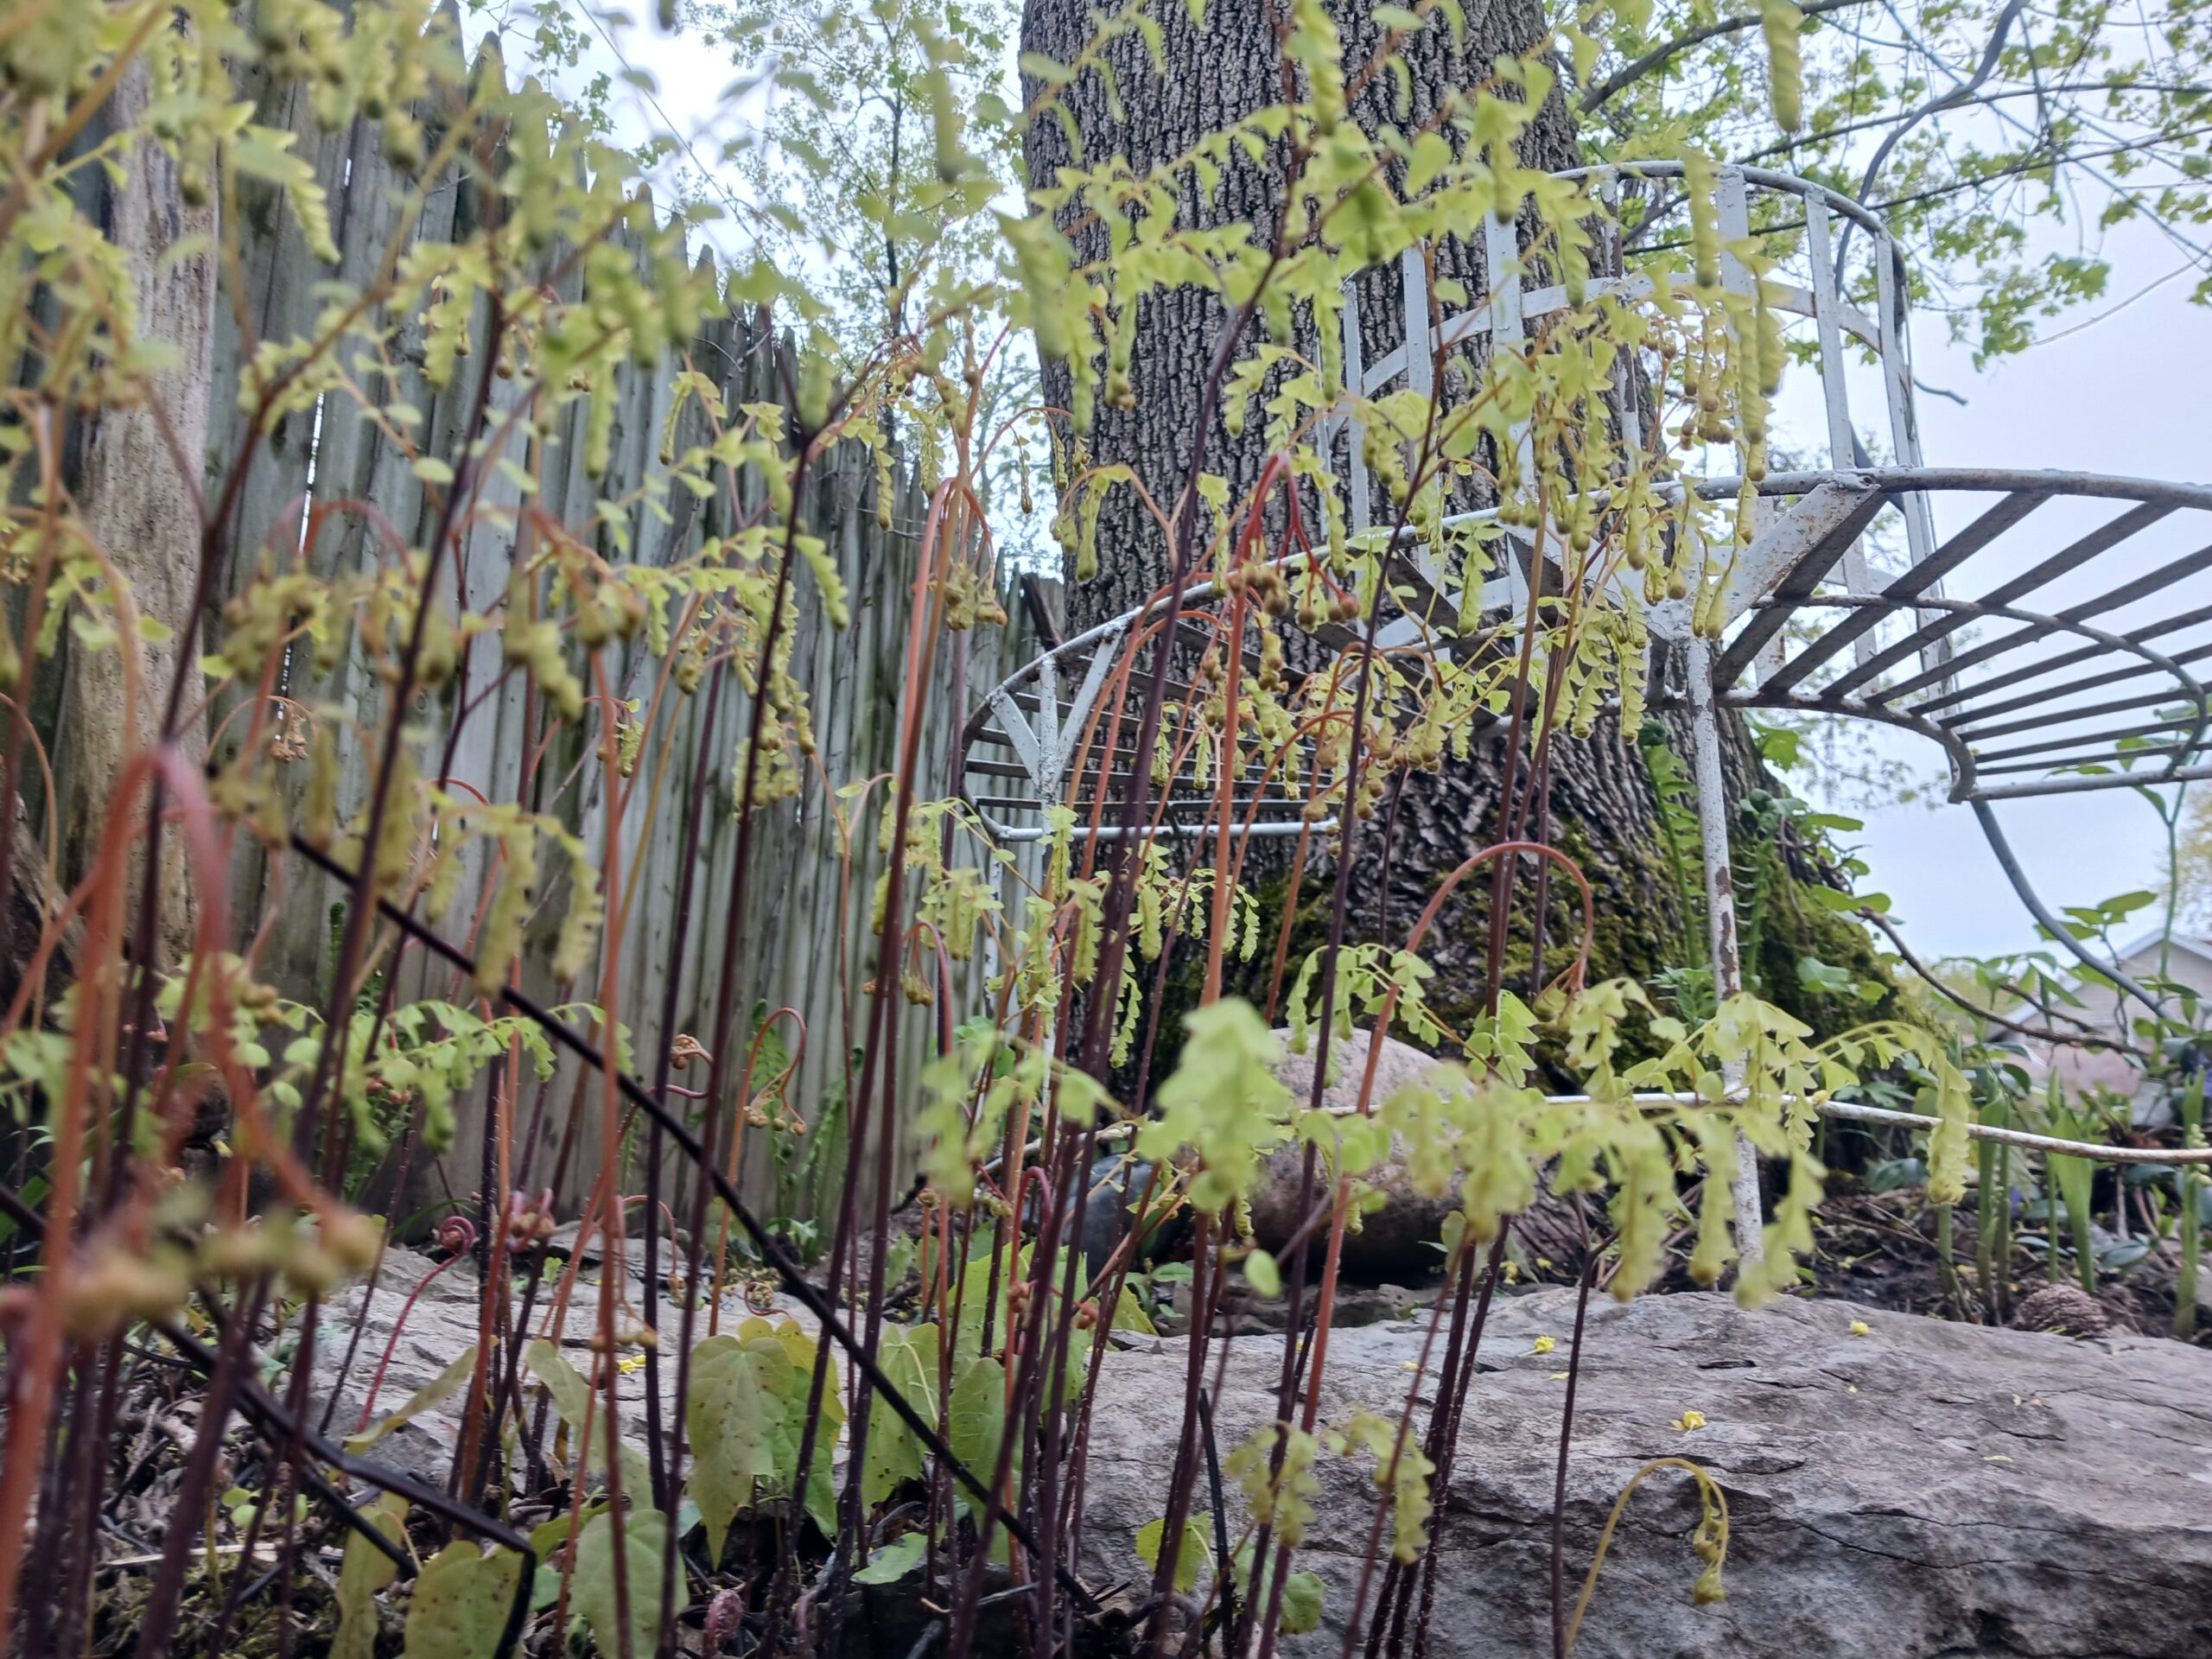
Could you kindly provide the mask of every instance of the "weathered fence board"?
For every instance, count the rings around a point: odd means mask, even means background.
[[[804,499],[806,524],[831,549],[850,593],[851,626],[832,629],[808,573],[796,572],[792,673],[807,689],[819,752],[799,798],[761,810],[743,910],[730,914],[735,843],[733,766],[751,711],[734,674],[708,732],[705,691],[657,690],[665,667],[639,638],[603,653],[606,693],[650,717],[633,779],[625,786],[610,918],[630,904],[618,938],[618,1017],[631,1031],[640,1071],[677,1032],[709,1039],[728,929],[737,929],[735,1085],[756,1007],[797,1009],[808,1037],[789,1098],[810,1123],[844,1089],[880,944],[869,926],[880,816],[890,800],[903,691],[928,698],[915,791],[923,800],[952,790],[961,705],[1038,649],[1026,610],[1010,602],[1011,624],[938,641],[926,683],[907,688],[906,639],[927,499],[910,475],[896,478],[888,526],[879,524],[875,460],[854,444],[821,459]],[[782,398],[774,343],[750,316],[712,319],[685,353],[620,371],[612,461],[601,478],[586,473],[584,403],[540,401],[526,376],[494,380],[485,425],[469,429],[477,377],[493,345],[488,302],[479,302],[467,357],[443,389],[424,377],[423,319],[397,318],[385,353],[349,340],[340,362],[361,403],[419,412],[380,423],[345,397],[285,417],[262,435],[239,498],[233,551],[204,617],[209,640],[220,640],[224,605],[261,571],[303,564],[325,579],[374,572],[432,539],[441,501],[414,474],[418,454],[460,462],[482,437],[537,480],[536,507],[613,561],[668,566],[690,558],[734,520],[728,496],[652,498],[676,375],[687,363],[715,378],[728,408]],[[317,261],[276,192],[242,187],[233,235],[245,292],[220,296],[204,489],[213,502],[250,436],[239,393],[257,339],[285,339],[313,329],[327,280],[365,289],[391,253],[410,182],[386,162],[372,122],[321,134],[298,97],[264,99],[257,118],[293,133],[327,190],[338,264]],[[597,741],[599,714],[549,737],[550,714],[521,673],[506,669],[497,632],[474,636],[451,682],[413,709],[448,791],[552,814],[603,854],[609,785],[585,747]],[[341,884],[239,836],[229,906],[240,942],[258,936],[258,976],[288,995],[320,1005],[329,995]],[[515,480],[487,459],[473,518],[459,528],[440,578],[443,598],[480,612],[498,603],[517,564],[543,548]],[[598,1088],[568,1067],[545,1089],[531,1078],[515,1091],[514,1153],[543,1118],[532,1180],[548,1179],[574,1102],[581,1109],[558,1198],[569,1214],[596,1174]],[[283,665],[259,717],[304,730],[307,707],[335,704],[372,734],[384,714],[385,690],[355,645],[321,674],[304,649]],[[464,1197],[481,1184],[486,1089],[461,1105],[455,1146],[416,1184],[419,1194]],[[457,175],[430,182],[409,237],[434,243],[467,235],[478,186]],[[911,1101],[938,1020],[899,999],[900,1094]],[[480,845],[442,928],[458,941],[472,935],[488,891],[490,849]],[[255,687],[219,697],[209,713],[213,758],[236,753],[255,717]],[[461,998],[471,994],[419,950],[397,957],[397,995]],[[349,739],[341,757],[340,811],[357,812],[368,796],[372,744]],[[533,938],[550,941],[569,891],[566,861],[548,857]],[[674,938],[700,757],[707,768],[684,944]],[[747,1185],[764,1198],[774,1184],[772,1137],[748,1130]],[[279,800],[296,824],[309,771],[305,747],[279,770]],[[976,1009],[984,1000],[988,953],[954,973],[953,1005]],[[543,254],[540,276],[572,299],[582,280],[559,247]],[[677,422],[676,450],[712,436],[696,398]],[[531,985],[572,1001],[597,999],[597,963],[572,986]],[[625,503],[629,548],[594,519],[600,502]],[[549,415],[543,431],[503,433],[503,422]],[[736,480],[740,509],[760,499],[759,480]],[[842,785],[880,779],[857,804],[840,800]],[[644,259],[645,238],[618,230],[614,240]],[[672,1026],[662,1019],[671,974],[677,981]]]

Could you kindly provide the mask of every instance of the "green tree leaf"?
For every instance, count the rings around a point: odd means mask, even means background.
[[[637,1510],[624,1517],[622,1556],[628,1605],[629,1652],[632,1659],[651,1659],[659,1647],[658,1594],[666,1539],[666,1517],[658,1510]],[[615,1567],[615,1515],[611,1511],[601,1514],[583,1530],[575,1546],[570,1599],[573,1609],[587,1622],[598,1650],[607,1659],[613,1659],[621,1650]],[[489,1645],[471,1651],[470,1659],[480,1659],[492,1650]]]
[[[1006,1421],[1005,1395],[1007,1377],[1004,1367],[995,1357],[982,1357],[971,1361],[956,1381],[948,1408],[949,1444],[953,1453],[980,1480],[989,1481],[995,1470]]]
[[[928,1324],[910,1328],[887,1324],[883,1328],[878,1362],[900,1394],[925,1421],[936,1421],[939,1327]],[[862,1499],[871,1508],[882,1503],[903,1483],[921,1478],[925,1471],[922,1446],[903,1421],[887,1407],[879,1406],[872,1414],[862,1478]]]
[[[436,1377],[422,1388],[398,1409],[365,1429],[346,1437],[345,1445],[349,1451],[359,1452],[373,1446],[386,1435],[450,1397],[473,1374],[476,1356],[476,1344],[472,1344],[454,1357]]]
[[[1303,1635],[1319,1629],[1323,1611],[1324,1583],[1318,1574],[1307,1570],[1289,1573],[1284,1580],[1280,1629],[1284,1635]]]
[[[1125,1281],[1120,1288],[1111,1321],[1112,1331],[1127,1331],[1137,1335],[1157,1337],[1158,1332],[1129,1285]]]
[[[549,1340],[533,1341],[524,1351],[531,1371],[548,1390],[556,1409],[570,1429],[578,1480],[587,1480],[594,1469],[604,1469],[608,1420],[602,1401],[593,1406],[591,1386]],[[617,1438],[622,1490],[626,1497],[643,1502],[652,1492],[650,1467],[642,1453]],[[591,1423],[590,1446],[582,1446],[587,1414]]]
[[[1216,1212],[1251,1191],[1263,1155],[1283,1139],[1292,1099],[1273,1069],[1280,1057],[1279,1044],[1256,1010],[1246,1001],[1230,996],[1196,1011],[1185,1019],[1188,1034],[1176,1070],[1157,1092],[1160,1117],[1138,1133],[1137,1154],[1157,1160],[1173,1157],[1186,1145],[1197,1153],[1199,1167],[1188,1190],[1191,1205]]]
[[[1178,1551],[1173,1572],[1173,1586],[1178,1593],[1187,1594],[1194,1590],[1208,1554],[1210,1512],[1201,1512],[1185,1519],[1181,1546]],[[1139,1529],[1135,1542],[1135,1552],[1147,1566],[1157,1570],[1166,1526],[1165,1516],[1153,1521]]]
[[[1263,1297],[1274,1297],[1281,1293],[1281,1281],[1279,1267],[1273,1255],[1265,1250],[1255,1248],[1249,1252],[1243,1262],[1244,1275],[1255,1292]]]
[[[760,1483],[788,1483],[796,1460],[795,1414],[787,1399],[794,1378],[804,1379],[773,1337],[743,1339],[726,1336],[710,1338],[695,1350],[686,1421],[696,1458],[686,1487],[708,1529],[710,1557],[718,1562],[729,1525],[736,1514],[753,1504]],[[816,1461],[827,1466],[829,1446],[818,1446]]]
[[[853,1575],[855,1581],[873,1585],[884,1585],[899,1581],[919,1564],[925,1552],[926,1539],[923,1532],[908,1532],[888,1545],[874,1550],[868,1565],[856,1570]]]
[[[332,1659],[372,1659],[378,1628],[376,1594],[390,1586],[397,1574],[397,1564],[358,1534],[348,1534],[340,1567],[336,1594],[340,1622],[330,1650]],[[405,1499],[387,1492],[379,1496],[362,1510],[363,1516],[394,1541],[404,1547],[404,1518],[409,1506]]]
[[[474,1541],[463,1540],[451,1543],[425,1565],[416,1582],[406,1623],[404,1649],[405,1659],[483,1659],[496,1649],[518,1587],[523,1557],[504,1548],[485,1556]]]

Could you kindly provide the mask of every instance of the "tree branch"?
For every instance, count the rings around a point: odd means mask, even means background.
[[[2002,99],[2063,93],[2133,92],[2185,98],[2212,97],[2212,85],[2138,81],[2110,82],[2088,81],[2063,83],[2044,87],[2024,86],[1979,93],[1972,101],[1983,106]],[[1834,141],[1851,135],[1913,118],[1910,111],[1892,111],[1821,130],[1789,136],[1738,158],[1748,164]]]
[[[2025,1037],[2059,1045],[2103,1049],[2140,1058],[2147,1058],[2143,1051],[2122,1039],[2085,1030],[2085,1034],[2069,1034],[2047,1027],[2029,1026],[1974,1004],[1944,982],[1907,946],[1899,931],[1886,917],[1867,907],[1855,912],[1862,919],[1872,923],[1886,934],[1905,963],[1942,996],[1971,1015]]]
[[[2171,133],[2146,136],[2143,140],[2092,150],[2051,152],[2035,156],[2017,163],[1984,174],[1955,178],[1944,184],[1866,205],[1873,212],[1883,213],[1896,207],[1911,206],[2023,175],[2056,170],[2062,166],[2154,150],[2160,144],[2212,131],[2212,124]]]
[[[1866,201],[1884,164],[1894,148],[1919,124],[1932,115],[1969,103],[1996,68],[2011,28],[2021,11],[2023,0],[2009,0],[1997,20],[1980,60],[1970,77],[1948,92],[1928,100],[1885,135],[1867,166],[1856,196],[1862,202]],[[1841,272],[1856,221],[1847,218],[1834,245],[1834,270]]]
[[[1585,116],[1595,111],[1623,89],[1661,67],[1684,50],[1720,36],[1761,25],[1762,16],[1755,12],[1722,19],[1682,35],[1637,58],[1586,92],[1578,108]],[[1809,18],[1857,4],[1869,3],[1871,0],[1812,0],[1800,8],[1802,16]]]

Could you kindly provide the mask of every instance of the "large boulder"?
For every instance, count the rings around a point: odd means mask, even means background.
[[[1347,1231],[1341,1258],[1342,1271],[1361,1283],[1418,1278],[1443,1266],[1440,1244],[1445,1219],[1459,1206],[1457,1191],[1430,1199],[1414,1192],[1406,1179],[1403,1141],[1395,1141],[1390,1155],[1362,1178],[1385,1195],[1382,1206],[1360,1217],[1359,1231]],[[1296,1236],[1308,1210],[1302,1144],[1279,1147],[1264,1163],[1249,1205],[1255,1238],[1263,1248],[1279,1252]],[[1571,1261],[1576,1255],[1579,1234],[1567,1207],[1547,1192],[1516,1224],[1512,1247],[1524,1268]],[[1329,1080],[1322,1096],[1323,1109],[1344,1115],[1357,1110],[1370,1052],[1370,1033],[1360,1027],[1329,1044]],[[1433,1077],[1442,1063],[1405,1041],[1384,1037],[1370,1103],[1377,1108],[1401,1088]],[[1311,1100],[1316,1052],[1289,1052],[1287,1031],[1278,1031],[1286,1052],[1274,1071],[1300,1107]],[[1313,1249],[1325,1243],[1326,1228],[1317,1228],[1306,1236]]]
[[[357,1283],[338,1293],[324,1312],[315,1356],[310,1421],[319,1421],[334,1394],[329,1429],[334,1438],[355,1432],[367,1407],[372,1424],[396,1414],[477,1342],[482,1293],[471,1261],[457,1261],[431,1278],[432,1261],[394,1245],[387,1249],[377,1287]],[[370,1456],[383,1463],[432,1482],[444,1480],[461,1437],[466,1390],[446,1395],[379,1439]],[[565,1264],[559,1257],[550,1260],[532,1311],[531,1334],[554,1338],[571,1364],[589,1375],[594,1367],[591,1344],[599,1330],[600,1258],[588,1247],[585,1267],[573,1287],[557,1333],[552,1318],[556,1289]],[[786,1294],[753,1287],[753,1304],[734,1276],[723,1299],[721,1328],[728,1332],[757,1311],[774,1321],[791,1319],[811,1335],[818,1329],[814,1318]],[[619,1374],[616,1383],[624,1438],[643,1447],[646,1376],[641,1370]],[[683,1309],[664,1294],[657,1315],[668,1355],[674,1355]],[[624,1325],[643,1313],[643,1295],[632,1254],[632,1287],[616,1313]],[[672,1363],[658,1367],[664,1404],[672,1408],[676,1368]],[[710,1320],[703,1306],[695,1319],[695,1341],[707,1337]],[[422,1287],[410,1308],[409,1294]]]
[[[1419,1274],[1436,1268],[1443,1260],[1437,1247],[1445,1217],[1457,1207],[1456,1194],[1430,1200],[1415,1194],[1407,1184],[1400,1146],[1394,1145],[1391,1157],[1365,1178],[1388,1195],[1383,1208],[1362,1217],[1359,1232],[1347,1232],[1342,1258],[1344,1271],[1358,1278]],[[1294,1236],[1308,1210],[1302,1145],[1293,1144],[1276,1150],[1265,1162],[1251,1198],[1251,1222],[1256,1241],[1266,1249],[1280,1251]],[[1321,1099],[1324,1109],[1343,1114],[1357,1110],[1369,1058],[1370,1034],[1363,1027],[1329,1043],[1330,1079]],[[1377,1106],[1403,1086],[1422,1080],[1438,1067],[1435,1058],[1406,1043],[1384,1037],[1371,1099]],[[1311,1100],[1318,1044],[1303,1054],[1288,1052],[1287,1033],[1281,1033],[1287,1052],[1274,1070],[1300,1107]],[[1317,1228],[1308,1236],[1317,1244],[1325,1241],[1326,1228]]]
[[[1586,1340],[1565,1503],[1567,1595],[1571,1609],[1613,1500],[1639,1468],[1656,1457],[1687,1457],[1709,1471],[1727,1495],[1732,1526],[1723,1603],[1692,1605],[1698,1500],[1688,1477],[1662,1470],[1628,1504],[1574,1651],[1578,1659],[2200,1659],[2212,1652],[2212,1354],[2158,1338],[2091,1341],[1959,1325],[1821,1301],[1790,1300],[1751,1313],[1716,1294],[1682,1294],[1592,1304]],[[1550,1655],[1549,1529],[1573,1293],[1549,1288],[1494,1306],[1438,1524],[1440,1560],[1428,1651],[1440,1659]],[[1090,1432],[1084,1571],[1097,1584],[1141,1575],[1134,1534],[1161,1512],[1182,1395],[1182,1355],[1115,1353],[1105,1366]],[[1318,1521],[1296,1560],[1326,1582],[1323,1629],[1282,1644],[1290,1655],[1338,1655],[1363,1563],[1376,1491],[1365,1465],[1324,1457]],[[1424,1342],[1425,1322],[1402,1321],[1333,1334],[1322,1385],[1321,1420],[1342,1422],[1357,1408],[1396,1412]],[[1274,1414],[1280,1338],[1232,1342],[1214,1409],[1222,1456]]]

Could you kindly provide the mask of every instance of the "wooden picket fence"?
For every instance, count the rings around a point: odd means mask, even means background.
[[[860,445],[844,445],[812,470],[803,516],[833,550],[850,594],[851,626],[832,628],[811,580],[799,572],[792,673],[810,693],[819,759],[799,798],[761,810],[738,931],[738,1044],[750,1039],[755,1007],[798,1010],[808,1040],[789,1098],[806,1120],[841,1090],[877,960],[869,904],[882,864],[876,830],[893,766],[925,499],[909,474],[897,477],[887,528],[879,523],[877,463]],[[641,1070],[680,1032],[708,1040],[728,928],[736,830],[731,775],[750,703],[733,675],[702,752],[705,696],[670,691],[657,703],[621,826],[622,888],[608,895],[611,922],[620,910],[620,1012]],[[431,536],[437,506],[402,448],[334,397],[318,410],[286,416],[265,436],[245,488],[224,590],[214,594],[205,637],[220,639],[222,606],[262,568],[302,559],[320,576],[373,567],[378,554],[364,515],[337,505],[364,500],[416,547]],[[256,336],[279,340],[311,332],[327,279],[368,287],[392,232],[400,182],[368,121],[326,135],[311,120],[302,87],[265,94],[256,119],[294,132],[328,194],[340,264],[315,259],[275,193],[240,182],[243,305]],[[714,378],[729,406],[783,399],[772,340],[747,317],[721,317],[650,372],[623,366],[612,464],[601,478],[585,474],[582,399],[517,458],[537,480],[537,511],[567,527],[589,526],[599,502],[631,499],[656,469],[677,374],[687,365]],[[597,849],[606,836],[598,767],[577,766],[587,735],[569,728],[531,765],[543,717],[531,721],[523,676],[505,673],[496,633],[477,637],[454,679],[412,711],[438,753],[461,710],[467,709],[444,778],[454,794],[521,804],[559,817]],[[231,874],[234,934],[259,939],[258,975],[285,995],[321,1005],[328,995],[343,889],[299,859],[246,843]],[[917,798],[950,792],[959,723],[976,697],[1039,650],[1033,609],[1009,599],[1010,623],[939,639],[929,681]],[[461,461],[475,372],[490,348],[488,308],[480,301],[470,355],[443,390],[422,377],[419,321],[402,330],[398,383],[364,386],[372,401],[413,404],[422,454]],[[481,611],[504,593],[518,544],[516,481],[494,472],[443,577],[446,595]],[[612,561],[670,566],[730,526],[731,502],[677,490],[628,512],[626,550],[601,525],[596,550]],[[227,291],[214,308],[207,490],[212,501],[246,435],[237,391],[245,354]],[[546,1134],[558,1136],[580,1100],[580,1137],[557,1195],[569,1213],[596,1172],[598,1092],[569,1067],[543,1093]],[[482,1180],[486,1089],[458,1107],[459,1136],[414,1198],[467,1197]],[[382,690],[355,661],[321,682],[303,658],[291,664],[283,695],[381,716]],[[453,241],[469,233],[475,187],[459,173],[432,188],[416,238]],[[672,943],[696,755],[709,765],[688,931],[680,952]],[[658,667],[640,638],[606,653],[613,694],[646,705]],[[899,1079],[910,1100],[938,1020],[901,1003]],[[454,976],[416,950],[400,957],[400,998],[455,996]],[[478,852],[444,926],[457,938],[479,913],[489,853]],[[219,762],[246,725],[234,697],[211,709],[212,757]],[[367,795],[370,755],[348,744],[339,804],[352,812]],[[550,859],[535,938],[557,929],[567,880]],[[957,965],[952,1005],[981,1007],[987,962]],[[309,769],[304,759],[285,766],[280,791],[295,823]],[[676,423],[677,450],[711,436],[695,398]],[[517,1091],[516,1146],[537,1122],[535,1079]],[[517,409],[528,389],[496,382],[489,420]],[[769,1158],[748,1156],[748,1186],[763,1198],[773,1176]],[[837,791],[880,778],[855,815]],[[669,976],[678,982],[672,1027],[661,1028]],[[595,974],[569,993],[590,999]],[[699,1087],[703,1066],[677,1079]]]

